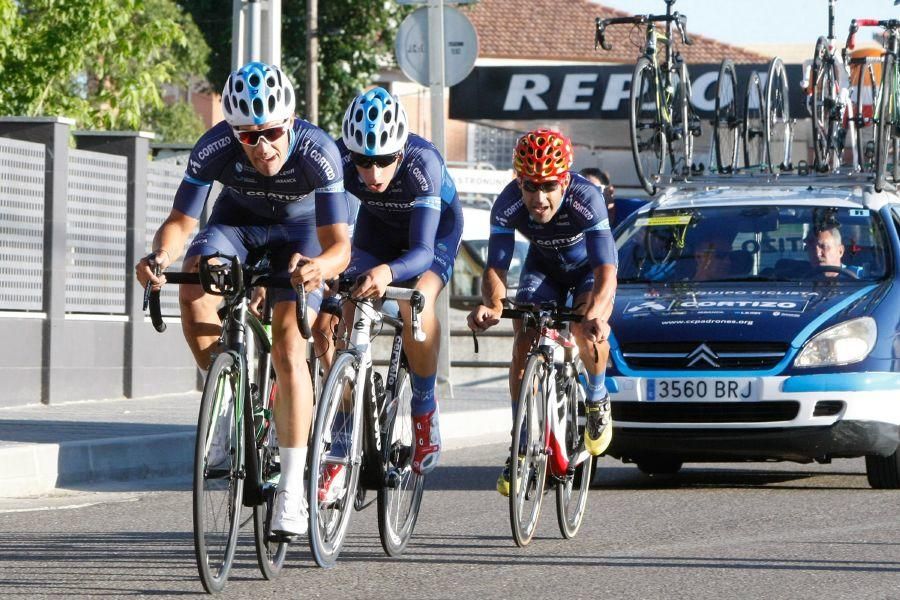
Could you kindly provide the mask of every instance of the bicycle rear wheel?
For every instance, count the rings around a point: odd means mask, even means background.
[[[509,502],[511,526],[514,539],[518,546],[525,546],[530,542],[535,532],[540,513],[546,481],[547,458],[546,449],[547,442],[546,435],[545,394],[548,373],[545,357],[540,354],[533,354],[527,359],[514,420],[510,462],[510,485]]]
[[[855,105],[856,111],[857,148],[859,167],[862,172],[869,172],[874,170],[875,143],[877,127],[874,118],[876,104],[878,92],[878,85],[873,64],[863,62],[858,65]]]
[[[765,90],[765,117],[764,121],[765,139],[765,154],[769,171],[773,173],[777,171],[786,171],[792,169],[791,160],[792,126],[790,118],[788,82],[783,62],[778,58],[771,60]]]
[[[637,62],[634,70],[630,98],[630,128],[632,152],[638,178],[645,190],[651,195],[656,193],[656,185],[660,178],[667,156],[667,141],[661,118],[661,91],[658,85],[657,73],[649,59],[642,57]]]
[[[339,354],[330,371],[317,406],[315,427],[310,447],[310,465],[308,499],[310,521],[309,536],[310,547],[315,561],[320,567],[328,568],[334,566],[343,545],[354,505],[359,477],[361,421],[362,413],[355,400],[355,390],[358,366],[354,354],[344,352]],[[326,495],[319,494],[324,482],[330,479],[330,485],[341,485]],[[330,471],[340,465],[344,471],[343,477],[334,478],[329,475]]]
[[[232,353],[227,352],[217,356],[209,370],[202,395],[194,457],[193,496],[193,521],[195,556],[199,574],[204,588],[211,593],[219,592],[224,588],[234,558],[239,530],[242,495],[244,481],[242,472],[244,426],[234,418],[234,409],[240,397],[240,386],[242,381],[240,364]]]
[[[585,516],[590,483],[593,474],[592,463],[594,457],[588,454],[587,458],[575,467],[574,474],[557,483],[556,489],[557,519],[562,536],[570,540],[576,535]],[[575,374],[567,380],[565,389],[567,410],[566,429],[566,448],[570,460],[574,459],[584,447],[583,441],[586,415],[585,406],[586,397],[581,379],[586,379],[586,372],[582,361],[579,357],[574,363]]]
[[[745,167],[753,169],[765,169],[764,121],[765,105],[765,98],[759,74],[754,71],[749,76],[745,93],[743,120],[743,150]]]
[[[877,125],[875,159],[875,178],[874,187],[879,193],[883,190],[887,177],[888,155],[893,149],[893,140],[894,116],[897,108],[894,104],[896,80],[895,65],[895,57],[888,52],[883,62],[882,79],[879,97],[878,110],[876,117]]]
[[[378,520],[381,543],[388,556],[399,556],[404,550],[414,530],[424,490],[425,476],[416,474],[412,469],[412,459],[415,441],[412,426],[411,408],[412,394],[409,374],[406,368],[401,368],[398,372],[397,380],[390,391],[391,397],[385,409],[382,422],[383,429],[382,444],[386,477],[385,485],[378,491]]]
[[[672,124],[669,149],[672,175],[676,177],[685,177],[690,176],[693,158],[693,125],[694,115],[691,103],[691,85],[687,65],[681,61],[673,72],[673,84],[675,92],[672,104]]]
[[[716,90],[714,140],[717,168],[720,173],[732,173],[737,165],[740,125],[738,105],[737,80],[734,64],[729,60],[724,60],[720,67]]]
[[[813,83],[810,111],[812,116],[812,135],[814,151],[814,168],[820,172],[826,172],[832,170],[835,151],[833,147],[832,129],[833,115],[837,101],[835,66],[827,56],[828,41],[824,36],[820,36],[816,43],[810,75]]]

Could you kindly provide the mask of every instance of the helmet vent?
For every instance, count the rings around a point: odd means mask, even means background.
[[[248,105],[244,99],[239,100],[239,106],[240,110],[245,116],[249,116],[250,113]]]
[[[262,117],[264,113],[264,105],[262,100],[258,96],[252,100],[253,112],[254,116]]]

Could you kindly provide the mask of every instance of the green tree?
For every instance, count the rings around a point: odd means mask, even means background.
[[[393,45],[398,24],[411,8],[398,5],[394,0],[319,0],[319,121],[318,125],[334,134],[338,133],[345,108],[357,93],[372,83],[379,70],[394,65]],[[180,0],[185,9],[193,16],[211,49],[210,71],[206,75],[214,90],[221,90],[231,68],[231,14],[224,15],[221,3],[215,0]],[[297,114],[305,115],[306,61],[306,2],[302,0],[285,0],[282,6],[282,68],[292,80],[297,93]]]
[[[12,27],[16,39],[2,49],[4,93],[0,98],[0,113],[17,115],[60,115],[76,118],[79,127],[109,129],[138,129],[145,121],[144,115],[163,107],[162,90],[164,85],[187,85],[191,74],[205,73],[208,48],[195,25],[172,0],[15,0],[16,12]]]

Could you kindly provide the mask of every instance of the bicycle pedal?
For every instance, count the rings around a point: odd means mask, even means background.
[[[268,542],[273,543],[292,543],[295,539],[296,536],[279,533],[271,532],[268,537]]]

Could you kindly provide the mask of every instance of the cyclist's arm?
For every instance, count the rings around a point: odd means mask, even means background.
[[[346,193],[340,185],[340,191],[326,191],[321,189],[316,191],[316,208],[317,236],[323,251],[317,259],[324,279],[330,279],[336,277],[347,268],[350,258],[350,240],[348,222],[350,218]]]
[[[496,225],[492,225],[488,246],[488,255],[485,270],[482,277],[482,303],[495,311],[502,311],[503,303],[507,294],[507,276],[515,248],[515,235],[513,229]]]
[[[608,321],[612,312],[617,283],[617,271],[618,263],[615,243],[608,224],[608,219],[604,220],[585,231],[585,239],[589,261],[593,271],[594,283],[587,304],[584,309],[585,320],[597,319],[604,322]]]
[[[199,220],[184,213],[174,207],[154,236],[152,248],[153,252],[165,251],[167,262],[164,268],[179,258],[188,238],[198,224]]]
[[[441,198],[432,196],[425,196],[416,199],[411,215],[409,227],[409,249],[394,260],[387,263],[392,275],[393,281],[405,281],[413,278],[425,272],[431,265],[434,260],[434,243],[441,215]]]

